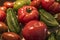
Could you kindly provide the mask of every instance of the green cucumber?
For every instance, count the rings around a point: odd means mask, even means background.
[[[40,20],[46,23],[46,25],[50,27],[54,27],[59,26],[59,24],[53,16],[48,12],[43,9],[41,9],[39,10],[40,14]]]
[[[60,40],[60,29],[58,29],[58,31],[56,35],[57,40]]]
[[[17,16],[16,18],[16,13],[14,12],[12,8],[8,8],[7,11],[7,15],[6,20],[7,18],[7,23],[8,27],[11,32],[19,33],[21,29],[18,23]]]
[[[51,33],[48,38],[48,40],[56,40],[55,35],[54,33]]]

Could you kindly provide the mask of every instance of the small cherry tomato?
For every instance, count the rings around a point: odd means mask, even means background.
[[[4,4],[4,6],[6,6],[8,8],[12,8],[14,3],[15,2],[9,2],[7,0]]]

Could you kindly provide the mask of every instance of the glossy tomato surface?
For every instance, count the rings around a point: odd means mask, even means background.
[[[0,10],[6,11],[8,9],[4,6],[0,6]]]
[[[35,7],[38,8],[41,6],[41,0],[31,0],[31,1],[30,5]]]
[[[19,35],[13,32],[6,32],[2,34],[2,40],[21,40]]]
[[[5,1],[3,5],[8,8],[12,8],[14,4],[13,2],[6,1],[6,3]]]
[[[42,0],[42,7],[46,10],[54,14],[59,13],[60,13],[60,1],[58,0]]]
[[[4,21],[6,19],[6,15],[5,11],[1,10],[0,11],[0,21]]]
[[[7,26],[4,22],[0,22],[0,34],[5,33],[3,32],[8,32],[8,27]]]
[[[26,23],[32,20],[38,20],[38,16],[39,14],[36,8],[32,6],[24,6],[18,10],[18,20],[22,23]]]
[[[47,35],[47,27],[43,22],[35,20],[28,22],[25,26],[22,31],[23,37],[27,40],[45,40],[45,39]]]

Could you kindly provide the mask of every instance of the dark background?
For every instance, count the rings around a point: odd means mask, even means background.
[[[2,6],[4,2],[9,1],[15,2],[14,1],[16,0],[0,0],[0,6]]]

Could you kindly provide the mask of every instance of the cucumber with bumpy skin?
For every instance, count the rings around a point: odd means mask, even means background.
[[[18,21],[15,13],[12,8],[8,8],[7,11],[7,15],[6,20],[7,18],[7,23],[8,27],[11,32],[19,33],[21,29],[18,23]]]
[[[49,13],[43,9],[41,9],[39,10],[40,14],[40,17],[41,21],[45,22],[47,26],[52,27],[60,26],[59,25],[59,24],[53,16]]]

